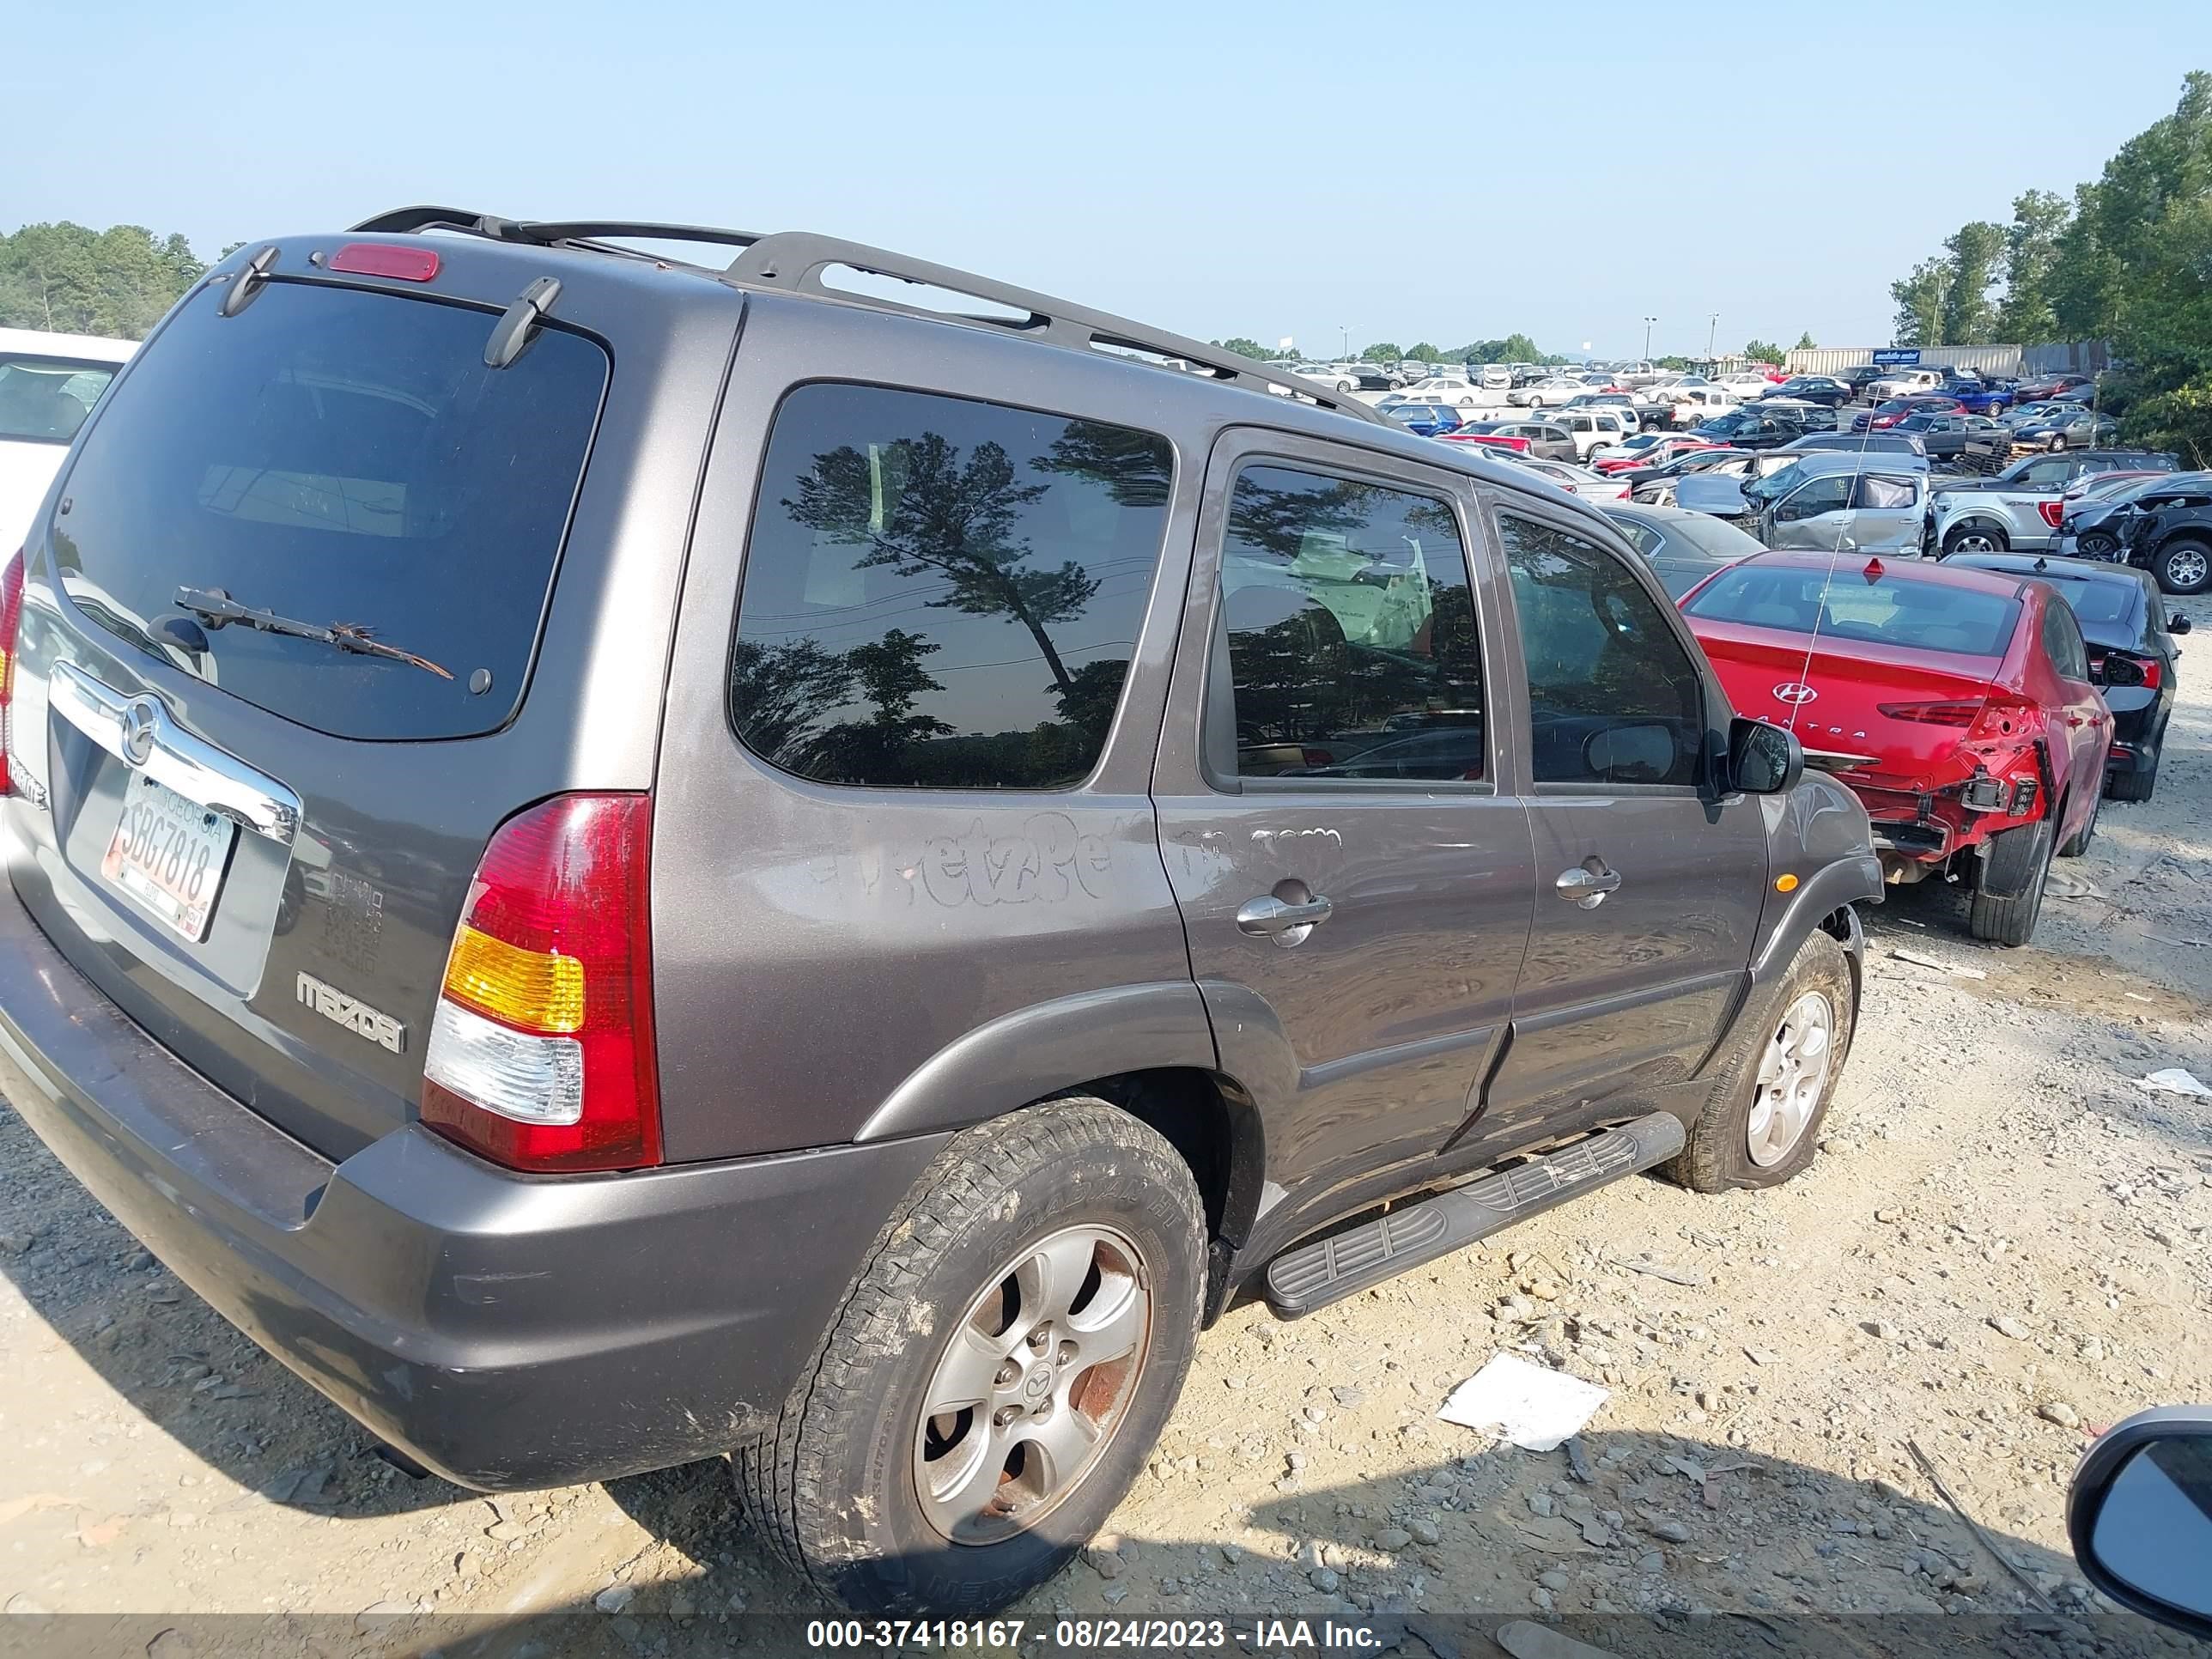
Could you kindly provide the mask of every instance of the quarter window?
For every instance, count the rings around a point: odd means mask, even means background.
[[[1533,775],[1537,784],[1692,784],[1704,734],[1702,678],[1687,651],[1645,589],[1616,556],[1585,538],[1539,521],[1500,514],[1501,538],[1508,562],[1530,686]]]
[[[1079,782],[1097,763],[1118,702],[1161,550],[1172,480],[1170,445],[1152,433],[995,404],[860,385],[802,386],[785,399],[774,424],[749,548],[730,673],[731,717],[747,746],[783,769],[820,782],[927,788],[1063,788]]]
[[[1273,464],[1244,468],[1234,486],[1221,563],[1219,603],[1228,647],[1239,776],[1294,775],[1314,779],[1474,781],[1486,777],[1487,756],[1481,661],[1467,561],[1453,508],[1443,500],[1346,477]]]

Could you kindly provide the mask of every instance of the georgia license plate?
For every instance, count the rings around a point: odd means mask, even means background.
[[[131,781],[116,829],[101,861],[101,875],[187,939],[196,943],[204,939],[237,833],[236,823],[143,775]]]

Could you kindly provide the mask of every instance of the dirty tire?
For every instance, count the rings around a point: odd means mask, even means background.
[[[979,1613],[1006,1604],[1057,1572],[1106,1519],[1142,1468],[1174,1408],[1194,1351],[1206,1275],[1205,1210],[1188,1166],[1164,1138],[1105,1101],[1084,1096],[1048,1102],[960,1133],[947,1144],[886,1224],[770,1434],[732,1455],[740,1497],[755,1532],[826,1595],[859,1610]],[[1026,1244],[1081,1223],[1105,1224],[1135,1243],[1151,1275],[1152,1328],[1146,1355],[1097,1464],[1037,1522],[996,1542],[954,1545],[932,1526],[917,1492],[913,1462],[922,1401],[948,1334],[1005,1262]]]
[[[2097,830],[2103,793],[2100,789],[2093,803],[2089,816],[2082,826],[2058,851],[2058,857],[2076,858],[2082,856],[2093,843]]]
[[[2002,861],[2019,861],[2028,871],[2026,884],[2016,896],[2005,897],[1978,890],[1972,896],[1969,915],[1969,932],[1975,939],[2011,946],[2026,945],[2034,931],[2047,884],[2054,835],[2051,819],[2046,817],[2033,823],[2002,831],[1992,838],[1989,867]]]
[[[2118,772],[2108,775],[2106,793],[2109,798],[2125,803],[2142,803],[2152,799],[2156,780],[2156,767],[2146,770]]]
[[[1813,1160],[1824,1117],[1849,1057],[1858,1010],[1855,985],[1844,945],[1832,935],[1816,927],[1805,940],[1781,980],[1762,992],[1758,1013],[1743,1018],[1738,1047],[1729,1058],[1699,1117],[1690,1127],[1683,1151],[1659,1170],[1669,1180],[1699,1192],[1778,1186],[1803,1170]],[[1784,1012],[1810,991],[1826,994],[1834,1015],[1833,1054],[1823,1093],[1788,1158],[1764,1168],[1752,1161],[1746,1141],[1761,1060]]]

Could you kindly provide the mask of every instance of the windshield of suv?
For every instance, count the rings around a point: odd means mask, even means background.
[[[73,440],[94,403],[120,368],[119,364],[8,353],[0,355],[0,441],[65,445]]]
[[[350,738],[434,738],[475,735],[503,725],[520,702],[609,372],[606,352],[580,335],[543,326],[509,368],[491,369],[483,361],[495,313],[366,290],[273,281],[236,317],[219,318],[214,294],[197,297],[174,317],[91,429],[69,476],[68,516],[55,519],[52,547],[65,590],[88,619],[240,697],[313,729]],[[204,653],[152,642],[149,625],[177,610],[179,588],[223,589],[240,604],[325,627],[345,624],[445,666],[452,681],[396,662],[238,626],[209,629]]]
[[[1747,564],[1730,567],[1684,606],[1686,614],[1711,620],[1802,634],[1818,632],[1822,638],[1986,657],[2001,657],[2012,636],[2021,606],[2016,598],[1942,583],[1888,577],[1875,584],[1833,582],[1823,568],[1789,565]]]

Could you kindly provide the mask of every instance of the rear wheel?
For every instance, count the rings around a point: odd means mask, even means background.
[[[2088,817],[2076,834],[2059,848],[2058,857],[2076,858],[2083,855],[2093,842],[2096,832],[2103,794],[2100,790],[2093,803]]]
[[[2163,590],[2172,594],[2194,595],[2212,586],[2212,545],[2194,539],[2177,538],[2164,544],[2153,558],[2153,573]]]
[[[738,1487],[755,1528],[823,1590],[858,1609],[981,1612],[1002,1606],[1060,1570],[1124,1497],[1174,1407],[1194,1349],[1206,1280],[1205,1211],[1188,1167],[1164,1138],[1103,1100],[1084,1097],[1048,1102],[954,1136],[893,1215],[770,1437],[736,1454]]]
[[[2036,823],[2002,831],[1992,837],[1987,855],[1981,864],[1970,907],[1969,932],[1976,939],[2012,946],[2027,945],[2033,933],[2045,890],[2053,848],[2053,822],[2048,817]],[[2012,896],[1984,888],[2018,888]]]
[[[1856,996],[1844,946],[1832,936],[1816,928],[1802,944],[1779,984],[1768,993],[1762,1009],[1746,1017],[1740,1046],[1726,1064],[1700,1115],[1690,1127],[1684,1150],[1663,1169],[1668,1177],[1695,1190],[1711,1192],[1780,1185],[1810,1164],[1816,1149],[1819,1127],[1834,1091],[1856,1027]]]
[[[1954,527],[1946,534],[1942,543],[1943,556],[1948,557],[1959,554],[2003,553],[2008,550],[2009,539],[2002,529],[1984,520],[1970,520]]]

